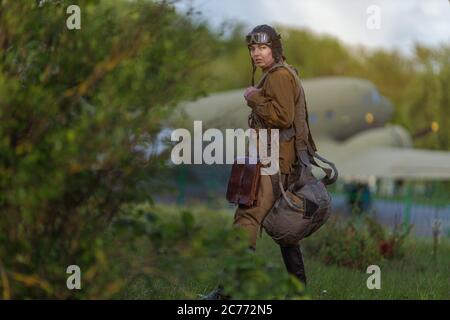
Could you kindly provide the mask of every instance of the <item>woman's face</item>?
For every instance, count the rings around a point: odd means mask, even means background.
[[[256,66],[261,68],[262,69],[263,69],[270,66],[274,61],[271,48],[268,45],[264,44],[252,44],[250,47],[250,51],[251,57],[253,60]]]

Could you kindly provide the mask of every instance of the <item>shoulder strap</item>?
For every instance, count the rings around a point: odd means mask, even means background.
[[[320,180],[326,185],[334,183],[338,177],[338,172],[335,165],[330,161],[319,155],[313,139],[312,138],[311,131],[309,125],[308,112],[307,103],[305,98],[306,120],[308,131],[308,139],[307,143],[308,151],[310,157],[306,156],[304,153],[298,152],[297,156],[299,160],[306,166],[306,170],[303,171],[302,175],[299,180],[300,185],[303,185],[306,181],[307,177],[312,174],[312,164],[320,168],[325,172],[326,176]],[[304,96],[303,88],[301,85],[300,79],[298,75],[291,66],[284,62],[281,66],[286,68],[291,74],[294,77],[299,88],[299,93],[296,99],[297,102],[302,92]],[[317,158],[323,162],[329,165],[332,169],[322,167],[316,162],[314,158]]]
[[[253,128],[258,127],[262,128],[266,127],[263,120],[252,111],[249,115],[248,118],[248,124],[249,128]],[[284,67],[282,63],[276,63],[270,67],[270,69],[263,73],[262,77],[261,78],[256,86],[257,89],[262,88],[263,85],[269,74],[275,70],[280,67]]]
[[[326,176],[320,180],[326,185],[328,185],[333,183],[337,180],[338,174],[335,164],[316,153],[317,149],[311,135],[311,131],[309,125],[308,109],[307,108],[306,100],[305,98],[306,120],[308,131],[308,142],[307,140],[308,153],[310,154],[310,158],[306,157],[298,152],[298,157],[301,162],[306,165],[306,169],[302,175],[299,180],[300,184],[304,184],[307,178],[312,172],[312,168],[311,163],[316,166],[320,168],[325,172]],[[289,71],[294,78],[299,88],[299,92],[295,100],[297,102],[301,95],[304,92],[298,75],[289,64],[284,62],[280,63],[276,63],[268,70],[263,74],[261,78],[256,87],[260,89],[263,85],[268,75],[272,72],[281,67],[283,67]],[[333,170],[321,166],[315,161],[314,157],[328,164]],[[311,141],[313,145],[309,142]],[[334,172],[334,175],[331,174]]]
[[[284,67],[284,63],[279,63],[281,62],[277,63],[276,63],[270,67],[270,69],[263,73],[263,74],[256,87],[259,88],[261,88],[263,85],[268,75],[272,72],[281,67]]]
[[[315,152],[314,157],[318,158],[318,159],[327,164],[333,169],[334,174],[335,175],[331,176],[332,173],[330,169],[322,167],[313,159],[312,163],[316,166],[321,168],[326,174],[326,175],[323,179],[322,177],[322,182],[326,185],[332,184],[333,183],[337,180],[338,176],[338,171],[334,163],[328,160],[316,153]]]

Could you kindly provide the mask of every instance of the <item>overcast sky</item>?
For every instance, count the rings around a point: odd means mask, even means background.
[[[336,37],[346,44],[373,47],[396,48],[405,53],[411,52],[415,42],[431,45],[436,45],[443,42],[450,43],[450,5],[449,0],[190,0],[191,4],[202,12],[202,16],[216,29],[224,21],[238,21],[246,23],[249,27],[261,24],[271,24],[275,23],[293,26],[306,27],[318,33],[326,33]],[[380,29],[368,29],[367,20],[372,15],[366,12],[370,5],[378,6],[380,14]],[[177,5],[180,11],[185,9],[186,2]]]

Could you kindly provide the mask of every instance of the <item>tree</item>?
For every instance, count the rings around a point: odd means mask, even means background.
[[[208,78],[204,64],[210,59],[214,38],[203,24],[193,24],[189,17],[178,15],[169,2],[135,1],[77,1],[82,17],[80,30],[69,30],[66,25],[68,1],[28,1],[0,0],[0,213],[0,269],[4,297],[51,297],[64,298],[74,294],[65,287],[66,267],[76,263],[84,270],[100,270],[102,251],[106,246],[101,240],[102,234],[123,203],[151,198],[150,190],[142,188],[142,180],[149,179],[161,168],[161,159],[155,157],[148,160],[135,147],[153,137],[160,130],[161,122],[178,100],[203,94]],[[106,296],[109,290],[102,290],[108,283],[107,279],[96,278],[92,291],[84,294]]]

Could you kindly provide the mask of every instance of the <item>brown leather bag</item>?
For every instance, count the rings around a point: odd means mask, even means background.
[[[244,164],[238,164],[236,159],[232,166],[231,173],[229,178],[227,191],[226,195],[226,199],[231,203],[249,207],[257,206],[257,201],[262,165],[258,157],[256,164],[251,164],[248,157],[246,155]],[[255,126],[254,122],[258,117],[253,112],[249,115],[248,122],[249,128],[255,128],[257,135],[257,151],[259,155],[259,128]],[[265,79],[265,76],[263,76],[256,88],[261,88],[262,84]]]
[[[245,164],[238,164],[236,159],[232,167],[228,185],[226,199],[231,203],[251,207],[257,204],[257,196],[260,180],[261,164],[259,160],[254,164],[249,163],[249,158],[245,157]]]

